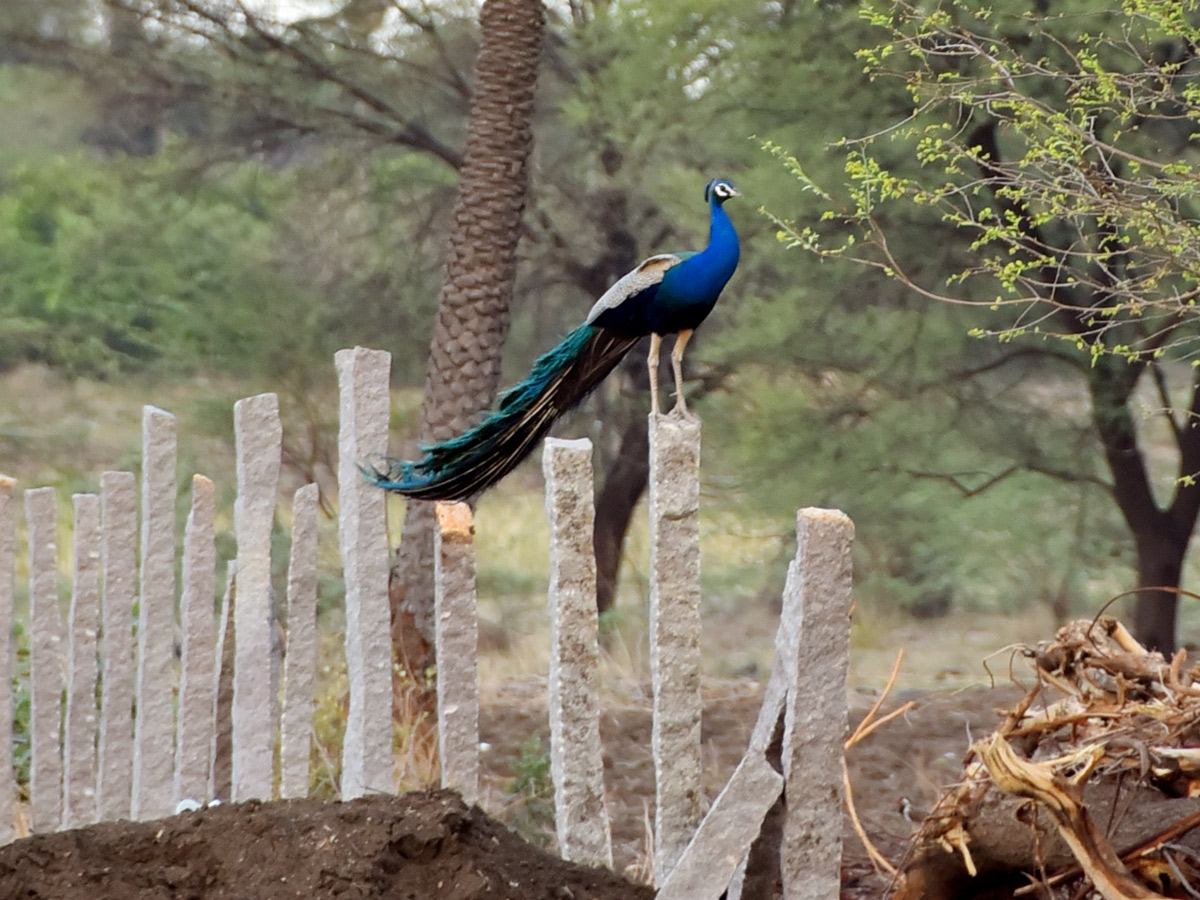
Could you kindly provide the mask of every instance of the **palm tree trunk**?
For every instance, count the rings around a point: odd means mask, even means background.
[[[475,71],[475,90],[460,178],[460,193],[453,211],[436,326],[431,346],[419,436],[422,444],[447,439],[468,427],[492,404],[498,387],[502,346],[508,333],[517,259],[516,251],[529,180],[528,162],[532,145],[531,127],[538,64],[544,33],[544,10],[540,0],[486,0],[480,14],[482,38]],[[400,660],[415,676],[425,665],[433,639],[433,526],[432,503],[410,502],[390,586],[393,642]]]

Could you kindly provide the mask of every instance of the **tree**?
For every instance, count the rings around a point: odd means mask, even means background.
[[[540,0],[486,0],[480,14],[482,37],[475,73],[475,89],[460,177],[459,196],[454,209],[435,331],[431,346],[419,436],[422,444],[444,440],[464,430],[491,406],[499,383],[501,353],[509,327],[522,215],[528,190],[534,96],[544,28],[544,13]],[[393,642],[411,672],[423,666],[433,639],[433,503],[411,502],[407,508],[403,537],[392,578]]]
[[[902,286],[771,247],[752,204],[780,193],[777,169],[746,135],[769,135],[784,145],[820,148],[819,176],[835,161],[824,145],[846,131],[872,134],[909,110],[903,84],[868,83],[851,52],[871,39],[854,5],[653,0],[584,1],[551,16],[535,121],[538,175],[521,228],[519,275],[505,355],[505,378],[520,378],[534,356],[576,324],[601,291],[648,253],[695,247],[705,238],[698,189],[713,174],[733,175],[749,200],[735,211],[746,251],[741,268],[689,358],[689,387],[706,397],[706,489],[723,505],[754,497],[741,508],[766,527],[786,531],[796,504],[835,504],[857,516],[868,570],[887,574],[863,595],[915,607],[952,584],[958,596],[994,596],[1010,583],[995,577],[1002,552],[958,554],[962,524],[1012,509],[1041,482],[1022,470],[1075,470],[1079,478],[1039,502],[1037,528],[1024,528],[1004,548],[1042,567],[1048,587],[1071,580],[1046,560],[1073,547],[1082,509],[1097,511],[1094,460],[1069,423],[1051,438],[992,388],[1020,367],[1041,377],[1051,370],[1013,345],[959,340],[968,325],[918,308]],[[197,0],[106,0],[113,27],[101,34],[86,15],[77,33],[38,33],[34,0],[12,0],[25,25],[4,39],[20,56],[100,97],[106,111],[88,139],[106,150],[99,159],[171,174],[166,189],[200,180],[260,213],[260,198],[228,178],[237,170],[269,172],[273,191],[262,233],[274,252],[261,265],[303,286],[322,302],[314,332],[342,342],[382,342],[395,352],[395,384],[410,387],[421,377],[472,93],[469,72],[480,39],[475,4],[355,0],[314,19],[272,22],[259,5]],[[597,551],[603,588],[614,584],[624,532],[645,484],[645,370],[636,352],[621,377],[611,379],[561,431],[593,436],[604,476],[597,494]],[[880,215],[894,229],[889,246],[903,259],[909,249],[937,245],[940,257],[922,262],[928,279],[967,263],[948,237],[955,229],[917,213]],[[733,585],[714,587],[713,597],[754,598],[762,565]],[[309,365],[286,377],[301,397],[304,379],[321,380],[325,368]],[[1084,549],[1100,548],[1108,535],[1089,520]],[[963,376],[959,384],[938,379],[938,363]],[[319,468],[329,449],[308,456]],[[401,394],[401,417],[415,391]],[[416,432],[415,413],[400,429]]]
[[[1200,31],[1184,5],[1166,0],[1128,0],[1119,10],[1096,4],[1052,14],[1049,3],[1022,12],[1015,4],[984,8],[963,2],[945,3],[931,12],[902,1],[864,6],[864,15],[888,37],[862,54],[875,77],[896,76],[913,97],[907,117],[870,136],[846,142],[846,189],[837,196],[808,177],[798,159],[782,154],[795,177],[821,198],[825,212],[816,226],[778,220],[788,244],[867,264],[928,298],[977,306],[985,318],[974,334],[995,337],[1022,353],[1063,355],[1063,347],[1075,351],[1072,368],[1090,400],[1092,433],[1102,449],[1109,476],[1106,484],[1133,538],[1137,560],[1136,634],[1151,647],[1170,651],[1175,645],[1175,611],[1183,563],[1200,510],[1200,368],[1183,375],[1197,334],[1196,297],[1200,295],[1200,227],[1195,200],[1200,168],[1193,146],[1200,114],[1200,65],[1194,51]],[[958,232],[972,256],[946,283],[924,268],[920,258],[895,252],[896,231],[886,220],[895,209],[931,209]],[[1159,501],[1149,463],[1145,424],[1138,421],[1136,393],[1146,384],[1155,391],[1176,459]],[[921,167],[914,175],[896,164],[898,141]]]

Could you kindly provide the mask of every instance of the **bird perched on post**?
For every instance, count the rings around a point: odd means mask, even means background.
[[[658,415],[658,359],[662,335],[677,334],[671,356],[676,392],[675,412],[690,417],[683,394],[682,361],[684,350],[695,328],[708,316],[740,259],[738,236],[722,204],[740,193],[727,180],[715,179],[706,184],[704,196],[710,211],[709,243],[702,251],[659,254],[648,258],[614,284],[595,302],[584,323],[567,335],[557,346],[538,358],[526,379],[501,394],[496,408],[482,422],[456,438],[422,448],[424,458],[407,462],[384,457],[361,467],[365,479],[381,488],[423,500],[465,500],[490,487],[522,461],[562,414],[583,400],[616,366],[642,336],[650,335],[649,366],[652,411]]]

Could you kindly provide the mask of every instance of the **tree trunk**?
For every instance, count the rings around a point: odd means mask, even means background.
[[[1169,654],[1175,649],[1177,593],[1184,559],[1200,507],[1200,372],[1193,375],[1188,409],[1178,413],[1156,351],[1170,345],[1173,324],[1139,331],[1140,321],[1130,331],[1106,331],[1103,340],[1141,348],[1141,354],[1131,359],[1107,349],[1095,356],[1085,371],[1092,403],[1092,419],[1112,477],[1111,492],[1134,539],[1137,555],[1138,591],[1134,615],[1135,635],[1145,646]],[[1091,322],[1119,296],[1117,277],[1126,264],[1116,256],[1105,264],[1101,280],[1113,291],[1097,289],[1094,275],[1076,279],[1071,266],[1080,256],[1077,246],[1056,249],[1055,239],[1035,224],[1018,191],[1006,195],[999,191],[992,194],[1006,214],[1017,216],[1027,230],[1032,254],[1057,256],[1057,261],[1046,264],[1042,278],[1065,331],[1094,348],[1097,337]],[[1148,372],[1154,376],[1178,455],[1174,494],[1169,503],[1161,507],[1154,493],[1133,410],[1133,394],[1139,382]],[[1000,121],[989,117],[976,128],[971,139],[980,149],[980,171],[986,182],[1008,185],[1008,177],[1001,167]],[[1120,246],[1121,240],[1106,227],[1087,237],[1107,254]]]
[[[1169,655],[1176,647],[1176,610],[1183,563],[1200,509],[1200,427],[1200,373],[1193,380],[1189,407],[1180,417],[1170,408],[1163,412],[1170,417],[1179,459],[1174,496],[1165,508],[1157,504],[1140,444],[1130,403],[1138,380],[1154,363],[1132,363],[1110,355],[1100,357],[1088,372],[1093,418],[1113,480],[1113,495],[1135,540],[1138,582],[1139,592],[1135,603],[1134,624],[1135,637],[1146,646]]]
[[[649,467],[648,425],[646,417],[635,415],[622,433],[618,453],[607,469],[602,487],[597,495],[594,531],[594,544],[597,567],[597,609],[601,615],[613,606],[622,555],[623,542],[635,508],[648,483]]]
[[[475,71],[475,88],[461,173],[459,196],[453,211],[436,326],[431,346],[419,436],[421,444],[445,440],[464,430],[492,405],[498,385],[502,347],[508,332],[517,261],[516,251],[529,180],[528,161],[532,145],[531,125],[538,63],[544,32],[544,10],[540,0],[487,0],[480,11],[481,43]],[[425,666],[433,640],[433,504],[415,501],[409,503],[391,585],[393,642],[401,661],[407,661],[414,676]]]
[[[1162,587],[1177,588],[1180,584],[1182,568],[1188,542],[1186,534],[1182,541],[1162,539],[1158,536],[1144,538],[1137,542],[1139,592],[1135,606],[1134,627],[1136,638],[1149,649],[1159,650],[1169,655],[1176,647],[1176,617],[1179,594],[1169,590],[1144,590],[1148,588]]]

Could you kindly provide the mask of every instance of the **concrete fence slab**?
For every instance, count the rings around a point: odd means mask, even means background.
[[[296,491],[293,501],[292,539],[288,573],[286,650],[284,661],[284,698],[281,719],[280,755],[280,797],[285,798],[300,798],[308,795],[312,727],[314,674],[316,658],[317,551],[319,490],[317,484],[308,484]]]
[[[27,489],[24,499],[29,538],[30,670],[30,733],[31,754],[30,777],[30,827],[34,833],[58,830],[62,820],[62,776],[61,739],[63,675],[62,642],[63,627],[58,602],[56,522],[56,501],[54,487]]]
[[[93,494],[76,494],[73,498],[74,524],[73,535],[73,581],[67,633],[67,681],[63,755],[64,775],[63,823],[68,829],[96,822],[97,646],[99,619],[99,569],[101,554],[101,510],[99,497]]]
[[[174,662],[175,616],[175,518],[177,451],[176,419],[172,414],[147,405],[143,410],[141,555],[137,633],[136,715],[134,737],[132,797],[132,817],[139,819],[149,819],[173,813],[175,667]]]
[[[214,707],[215,643],[214,603],[216,584],[216,557],[214,527],[215,509],[215,484],[203,475],[194,475],[192,481],[191,506],[185,529],[180,610],[182,630],[175,771],[173,797],[175,803],[188,799],[204,802],[210,799]]]
[[[652,750],[656,775],[655,843],[655,885],[662,886],[699,825],[703,813],[700,748],[702,703],[699,672],[701,624],[700,620],[699,473],[700,427],[697,421],[651,414],[649,424],[651,462],[649,486],[650,538],[650,656],[653,697]]]
[[[479,779],[479,695],[477,661],[478,635],[475,561],[473,543],[473,521],[470,507],[464,503],[437,503],[435,511],[437,526],[435,530],[435,646],[438,663],[437,703],[439,746],[442,786],[457,790],[469,805],[478,801]]]
[[[272,624],[271,545],[281,460],[282,430],[277,396],[271,392],[237,401],[234,407],[234,426],[237,461],[237,499],[235,505],[235,528],[237,543],[237,602],[232,613],[235,638],[232,721],[232,797],[235,801],[272,798],[275,736],[272,726],[275,701],[271,691],[271,630]]]
[[[342,799],[351,799],[372,792],[393,791],[392,725],[391,718],[392,666],[388,591],[389,561],[384,492],[364,482],[358,467],[360,462],[387,449],[390,402],[390,353],[358,347],[339,351],[335,357],[339,388],[339,451],[338,474],[339,502],[338,532],[345,579],[346,636],[345,641],[350,694],[343,753]]]
[[[546,484],[546,505],[550,528],[550,567],[549,608],[552,643],[549,676],[549,713],[551,737],[551,771],[555,792],[556,829],[562,858],[592,866],[612,866],[611,832],[604,790],[603,752],[599,728],[601,709],[596,685],[599,660],[593,487],[592,446],[589,440],[566,441],[550,438],[545,441],[543,468]]]
[[[134,695],[133,611],[137,595],[137,482],[133,472],[109,471],[101,475],[102,579],[101,602],[101,684],[100,727],[98,741],[97,815],[101,821],[125,818],[131,815]]]

